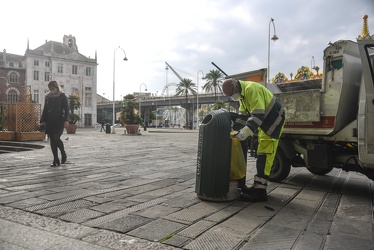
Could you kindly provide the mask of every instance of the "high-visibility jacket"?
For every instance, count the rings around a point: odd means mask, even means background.
[[[249,119],[247,120],[246,125],[256,134],[260,127],[266,134],[275,139],[279,139],[282,127],[285,120],[285,116],[283,108],[280,102],[267,88],[260,84],[255,82],[249,81],[239,81],[242,90],[241,94],[239,112],[250,115]]]

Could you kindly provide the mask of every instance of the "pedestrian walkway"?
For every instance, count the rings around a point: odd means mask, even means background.
[[[198,199],[195,192],[198,131],[149,128],[139,136],[123,135],[123,128],[116,128],[115,134],[107,134],[99,129],[78,129],[75,135],[62,135],[68,156],[67,164],[49,168],[52,158],[48,141],[32,142],[46,146],[41,149],[0,154],[0,249],[67,249],[71,250],[122,249],[189,249],[193,250],[230,249],[374,249],[373,204],[374,184],[367,177],[356,173],[347,173],[337,169],[325,176],[316,176],[301,168],[292,169],[288,178],[282,183],[269,183],[269,202],[251,203],[238,201],[224,202],[209,202]],[[248,186],[252,181],[256,159],[248,158]]]

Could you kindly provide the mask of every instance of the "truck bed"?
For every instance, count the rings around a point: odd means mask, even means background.
[[[300,135],[333,136],[353,122],[357,117],[359,88],[361,80],[361,61],[358,50],[357,43],[346,40],[342,40],[336,42],[325,49],[324,54],[324,63],[322,79],[316,79],[278,84],[270,84],[269,88],[282,103],[286,113],[286,122],[284,132],[286,134]]]
[[[277,85],[279,91],[273,94],[282,102],[286,113],[286,119],[287,123],[304,122],[316,122],[320,121],[320,104],[322,79],[315,79],[311,80],[308,80],[296,82],[292,82],[280,84]]]

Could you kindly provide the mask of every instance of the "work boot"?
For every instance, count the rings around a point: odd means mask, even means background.
[[[266,202],[267,200],[267,194],[266,189],[254,188],[251,194],[242,193],[239,198],[240,201],[251,202]]]
[[[254,184],[250,187],[245,187],[241,188],[242,193],[240,196],[239,200],[243,201],[252,202],[263,202],[267,201],[267,194],[266,190],[267,186],[267,180],[256,175],[254,179]]]

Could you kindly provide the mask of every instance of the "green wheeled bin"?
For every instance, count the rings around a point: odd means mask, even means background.
[[[239,195],[238,188],[238,181],[230,181],[231,144],[232,145],[230,136],[231,126],[231,119],[230,115],[226,110],[221,109],[213,111],[204,118],[200,127],[199,132],[198,146],[195,191],[200,199],[214,201],[228,201],[237,199]]]

